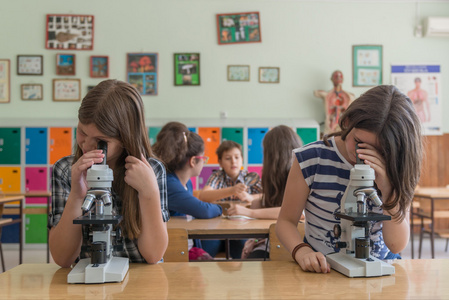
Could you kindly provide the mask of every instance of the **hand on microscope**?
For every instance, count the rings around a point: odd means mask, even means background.
[[[320,273],[330,273],[330,264],[328,264],[324,255],[320,252],[316,252],[312,249],[308,247],[303,247],[296,252],[295,259],[300,266],[303,271],[306,271]]]
[[[125,160],[126,164],[124,165],[126,170],[124,179],[126,183],[135,189],[141,195],[151,195],[151,193],[155,193],[159,194],[156,176],[152,168],[146,159],[141,155],[140,159],[133,156],[128,156]]]
[[[86,178],[87,170],[94,164],[103,162],[104,156],[102,150],[96,149],[91,151],[84,153],[72,167],[71,170],[71,194],[77,198],[79,198],[83,200],[86,195],[88,189],[87,184]]]

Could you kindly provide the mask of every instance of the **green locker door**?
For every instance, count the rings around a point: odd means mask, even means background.
[[[317,141],[317,129],[315,128],[297,128],[297,133],[302,140],[304,145],[308,144],[309,143]]]
[[[38,243],[47,244],[47,214],[25,214],[25,243],[29,244],[32,243]]]
[[[21,148],[21,128],[0,128],[0,164],[20,164]]]
[[[152,145],[156,142],[156,138],[158,134],[161,131],[161,127],[149,127],[149,133],[150,144]]]
[[[236,142],[243,146],[243,128],[229,128],[223,127],[222,130],[222,141],[229,140]]]

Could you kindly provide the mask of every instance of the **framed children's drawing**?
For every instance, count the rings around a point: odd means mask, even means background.
[[[250,66],[248,65],[228,65],[227,70],[227,77],[228,81],[250,81]]]
[[[217,24],[218,44],[248,43],[261,42],[261,38],[260,19],[259,12],[249,12],[247,13],[239,13],[217,14],[216,16],[217,20]]]
[[[0,59],[0,103],[9,103],[10,101],[10,60],[8,59]]]
[[[66,15],[60,14],[47,14],[46,19],[46,42],[45,47],[46,49],[65,50],[93,50],[94,30],[94,15],[74,15],[70,14]]]
[[[21,99],[24,100],[42,100],[43,98],[43,85],[41,84],[22,84],[21,87]]]
[[[63,76],[70,75],[75,75],[76,73],[75,66],[76,68],[75,62],[75,58],[76,58],[75,54],[57,54],[56,57],[56,74],[59,75],[65,75]]]
[[[200,53],[174,53],[174,86],[200,86]]]
[[[43,56],[41,55],[17,55],[17,75],[43,75]]]
[[[383,62],[382,45],[354,45],[353,48],[352,59],[353,57],[353,86],[376,86],[382,84],[382,66]]]
[[[97,78],[105,78],[109,77],[109,57],[107,56],[91,56],[90,59],[90,77]]]
[[[280,68],[278,67],[260,67],[259,70],[259,82],[262,83],[279,83],[280,81]]]
[[[158,53],[127,53],[127,81],[137,89],[141,95],[157,95],[158,91],[157,87],[158,85]]]
[[[80,101],[81,97],[81,79],[53,79],[53,101]]]

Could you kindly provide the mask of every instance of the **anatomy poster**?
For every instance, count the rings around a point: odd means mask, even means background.
[[[423,127],[423,134],[428,135],[442,135],[442,127],[441,103],[442,99],[441,94],[441,80],[440,65],[432,64],[395,64],[391,66],[392,84],[398,88],[412,100],[415,109]]]

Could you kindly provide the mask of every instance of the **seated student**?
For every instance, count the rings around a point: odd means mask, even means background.
[[[153,147],[155,154],[165,163],[167,170],[167,180],[168,208],[171,216],[191,215],[195,218],[206,219],[216,217],[222,215],[222,208],[218,205],[201,201],[193,196],[193,187],[190,178],[199,175],[205,162],[209,159],[204,156],[204,143],[202,139],[198,134],[189,131],[187,127],[183,124],[178,122],[170,122],[163,127],[157,136],[157,140]],[[208,254],[195,248],[192,250],[192,244],[189,244],[190,254],[199,253],[196,259],[212,259]],[[195,243],[196,247],[202,248],[197,240]],[[195,257],[190,258],[195,259]]]
[[[269,219],[277,220],[281,207],[288,175],[293,162],[292,155],[292,150],[302,146],[302,142],[298,135],[290,127],[283,125],[279,125],[268,131],[263,140],[263,163],[262,180],[263,196],[261,200],[252,201],[250,208],[236,204],[232,204],[228,211],[228,215],[243,215],[254,218]],[[268,256],[267,250],[267,239],[258,240],[250,239],[244,245],[242,254],[242,258],[262,258]]]
[[[241,145],[233,141],[223,141],[217,149],[216,152],[219,164],[222,169],[213,172],[199,196],[200,201],[212,202],[218,200],[238,200],[252,202],[253,200],[260,199],[262,189],[260,180],[250,188],[245,185],[245,176],[249,173],[245,170],[242,170],[243,160]]]

